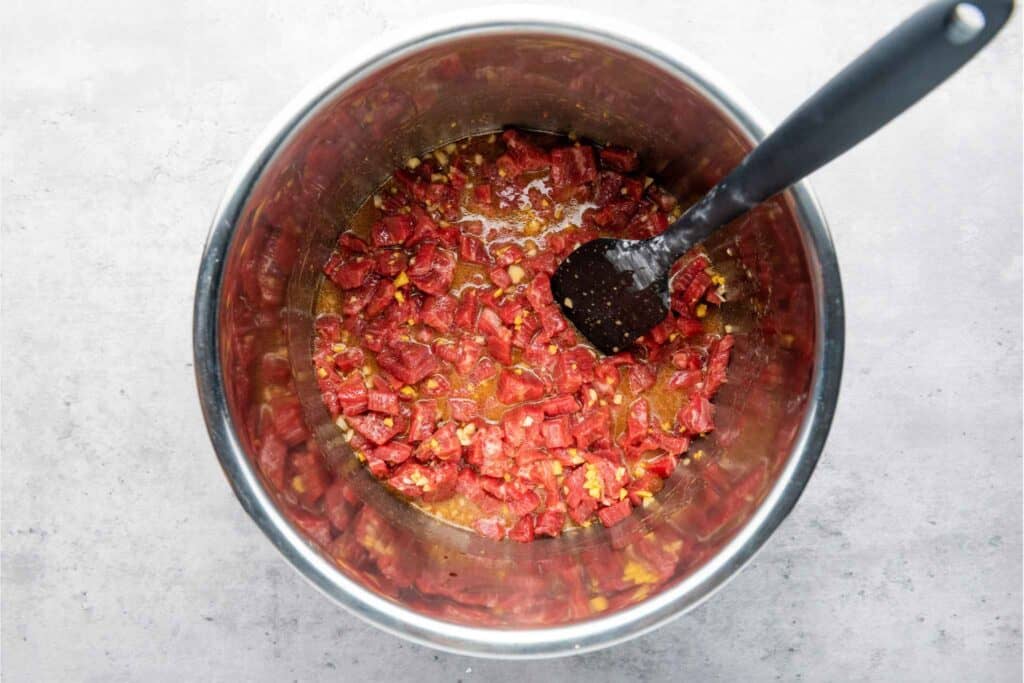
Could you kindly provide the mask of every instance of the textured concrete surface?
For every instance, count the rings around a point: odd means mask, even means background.
[[[813,179],[838,244],[848,303],[848,354],[840,407],[823,461],[796,510],[750,567],[712,601],[654,634],[595,655],[538,663],[490,662],[438,653],[378,632],[323,599],[286,565],[236,504],[215,463],[194,394],[189,338],[193,281],[209,218],[235,164],[270,117],[323,66],[388,28],[463,2],[371,2],[82,3],[6,0],[0,19],[2,56],[3,328],[2,674],[5,681],[352,680],[506,681],[549,680],[1019,680],[1021,676],[1021,16],[984,54],[918,108]],[[694,0],[680,5],[595,2],[593,8],[667,34],[720,69],[771,118],[778,121],[799,99],[917,5],[915,0],[861,2]]]

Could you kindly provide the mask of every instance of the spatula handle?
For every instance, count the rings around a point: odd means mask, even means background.
[[[1005,24],[1013,10],[1013,0],[942,0],[928,4],[886,35],[808,99],[729,174],[658,239],[663,240],[660,251],[673,260],[720,227],[833,160],[895,118],[968,62]]]

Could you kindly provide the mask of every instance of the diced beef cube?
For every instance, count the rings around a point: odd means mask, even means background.
[[[412,342],[397,342],[377,353],[377,362],[380,367],[406,384],[415,384],[427,376],[436,372],[439,368],[439,363],[429,347]]]
[[[544,421],[542,428],[542,432],[545,444],[549,448],[565,448],[571,446],[573,442],[573,438],[571,433],[569,417],[566,415],[557,418]]]
[[[386,443],[403,431],[404,427],[401,417],[384,416],[373,413],[368,413],[363,415],[347,417],[347,421],[357,433],[371,443],[379,446]]]
[[[579,449],[585,449],[594,443],[608,440],[610,436],[610,415],[607,408],[598,408],[581,415],[573,427],[573,436]]]
[[[453,296],[445,294],[437,296],[427,296],[420,311],[420,318],[427,325],[442,333],[449,333],[454,321],[455,313],[458,302]]]
[[[413,450],[410,445],[393,441],[376,448],[372,451],[373,456],[381,460],[390,465],[396,465],[405,462],[412,454]]]
[[[490,264],[490,258],[486,249],[480,239],[471,235],[461,234],[459,240],[459,255],[462,261],[485,265]]]
[[[344,290],[354,289],[362,286],[375,266],[375,261],[365,256],[359,256],[352,258],[345,258],[337,254],[333,254],[324,266],[325,274],[335,285]]]
[[[678,457],[671,455],[665,455],[646,464],[645,470],[663,479],[668,478],[676,468],[678,461]]]
[[[542,405],[545,415],[552,416],[569,414],[580,411],[580,406],[578,402],[572,395],[564,394],[545,401]]]
[[[448,398],[448,405],[452,418],[460,422],[469,422],[479,417],[479,407],[476,401],[472,399],[462,398]]]
[[[477,324],[477,316],[479,308],[478,297],[478,290],[475,288],[467,288],[461,292],[458,305],[454,317],[454,323],[459,329],[466,330],[475,329]]]
[[[453,281],[456,262],[455,256],[446,250],[439,248],[436,244],[428,242],[420,245],[415,255],[410,261],[407,273],[413,284],[425,293],[438,295],[447,294]]]
[[[725,380],[726,372],[734,342],[733,335],[727,335],[712,342],[708,354],[708,363],[706,373],[706,378],[703,389],[706,396],[710,397],[714,395]]]
[[[462,447],[457,437],[455,423],[447,422],[439,428],[429,437],[422,441],[416,451],[416,457],[421,460],[426,461],[434,459],[445,460],[456,458],[461,455]]]
[[[535,533],[533,516],[527,514],[520,518],[512,528],[508,532],[508,539],[523,543],[528,543],[534,540]]]
[[[638,443],[647,435],[650,422],[650,413],[648,401],[643,398],[638,398],[631,405],[627,416],[626,427],[626,441],[629,445]]]
[[[413,442],[421,441],[427,438],[434,432],[438,414],[437,401],[432,399],[418,401],[413,404],[410,421],[409,436],[409,440]]]
[[[582,524],[588,521],[597,509],[598,499],[590,494],[587,488],[587,466],[581,466],[574,469],[565,477],[564,484],[566,491],[565,498],[570,518],[577,524]]]
[[[516,371],[502,370],[499,375],[496,394],[499,401],[508,405],[542,398],[545,390],[542,380],[530,371],[517,369]]]
[[[394,216],[388,216],[375,223],[371,229],[371,243],[377,247],[403,245],[412,233],[414,221],[411,216],[404,214]]]
[[[704,394],[696,391],[690,394],[687,405],[680,409],[676,419],[678,424],[692,434],[702,434],[714,430],[713,413],[713,406]]]
[[[501,428],[493,425],[487,425],[474,433],[466,455],[466,460],[477,468],[481,474],[487,476],[502,477],[508,470],[511,463],[511,458],[503,441]]]
[[[639,160],[636,152],[624,147],[609,146],[602,149],[599,154],[602,165],[607,168],[623,173],[630,173],[636,170],[639,166]]]
[[[619,523],[628,517],[632,510],[630,502],[627,498],[607,507],[602,508],[597,511],[597,516],[605,527],[611,527]]]
[[[554,188],[563,189],[577,186],[594,180],[598,176],[592,148],[584,145],[558,148],[551,151],[551,181]]]
[[[634,393],[639,394],[650,389],[655,385],[657,377],[656,371],[649,364],[643,363],[638,363],[630,367],[627,375],[630,388]]]
[[[543,410],[537,405],[519,405],[507,411],[502,417],[500,422],[503,430],[506,442],[514,448],[527,444],[537,445],[542,441],[542,434],[541,430],[544,419]]]
[[[369,411],[391,415],[399,415],[399,402],[398,395],[389,391],[370,390],[367,394],[367,408]]]
[[[559,536],[562,532],[565,521],[565,513],[557,509],[548,509],[538,514],[534,527],[534,531],[536,535],[541,535],[555,537]]]
[[[358,372],[353,372],[347,376],[335,388],[334,395],[344,415],[350,416],[359,415],[367,410],[368,400],[368,395],[363,376]]]
[[[376,271],[380,276],[385,277],[392,278],[399,275],[407,266],[407,257],[403,251],[399,250],[386,250],[378,253],[376,257]]]

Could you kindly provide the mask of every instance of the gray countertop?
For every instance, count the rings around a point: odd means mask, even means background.
[[[847,297],[847,353],[840,405],[822,462],[796,509],[750,566],[712,601],[652,634],[597,654],[544,662],[499,663],[434,652],[377,631],[324,600],[287,565],[236,504],[212,454],[195,396],[190,345],[192,289],[208,221],[236,163],[271,116],[327,64],[392,26],[413,24],[416,17],[469,3],[366,2],[58,3],[6,2],[1,9],[3,280],[2,674],[5,681],[352,680],[502,681],[555,680],[1021,680],[1021,264],[1022,152],[1021,13],[981,56],[918,107],[812,179],[834,233]],[[919,4],[914,0],[860,2],[696,0],[678,4],[604,1],[590,7],[670,36],[723,72],[771,120],[778,120],[807,93]]]

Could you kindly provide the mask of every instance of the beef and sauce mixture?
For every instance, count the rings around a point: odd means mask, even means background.
[[[552,298],[549,276],[575,247],[599,236],[646,238],[663,231],[681,210],[675,198],[638,172],[638,155],[627,149],[588,145],[567,138],[510,130],[450,144],[406,163],[362,207],[340,235],[318,295],[314,363],[324,402],[359,460],[391,490],[428,513],[491,538],[525,542],[597,523],[612,527],[656,494],[672,471],[704,456],[699,450],[688,454],[691,440],[714,429],[712,399],[725,378],[732,338],[721,330],[717,312],[727,285],[702,253],[692,252],[677,263],[671,283],[671,314],[631,350],[603,357],[568,324]],[[300,474],[292,484],[305,486]]]

